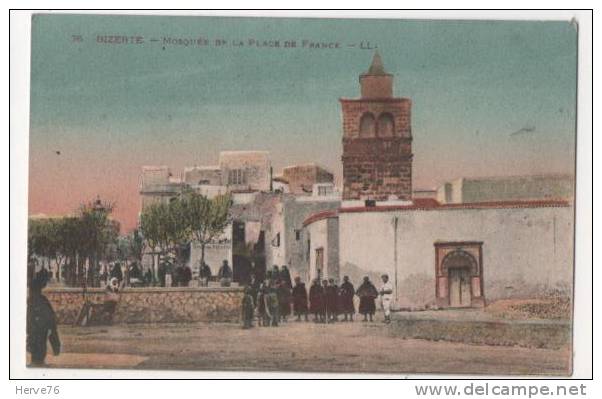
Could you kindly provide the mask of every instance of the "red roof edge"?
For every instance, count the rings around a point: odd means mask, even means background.
[[[339,213],[364,212],[381,212],[401,210],[434,210],[457,209],[493,209],[516,208],[532,208],[555,207],[566,207],[570,206],[569,201],[556,199],[546,200],[526,200],[504,201],[481,202],[471,203],[449,204],[440,204],[434,199],[424,198],[426,199],[415,199],[412,205],[379,205],[372,207],[359,206],[359,207],[340,208]]]

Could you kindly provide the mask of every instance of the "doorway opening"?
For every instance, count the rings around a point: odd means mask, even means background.
[[[485,300],[483,291],[482,242],[470,242],[465,241],[461,242],[435,242],[436,258],[436,300],[439,307],[461,308],[466,307],[481,307],[485,305]]]

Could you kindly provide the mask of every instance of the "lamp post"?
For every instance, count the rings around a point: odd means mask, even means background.
[[[397,246],[398,224],[399,220],[398,216],[394,216],[392,222],[393,222],[394,234],[394,263],[395,293],[395,300],[397,303],[398,299],[398,253]]]

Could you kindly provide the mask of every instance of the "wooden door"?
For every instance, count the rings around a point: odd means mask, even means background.
[[[450,307],[469,307],[471,304],[471,294],[470,273],[468,268],[451,268],[449,271],[449,291]]]

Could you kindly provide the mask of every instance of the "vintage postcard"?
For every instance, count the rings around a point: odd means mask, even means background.
[[[28,367],[88,369],[201,370],[419,374],[540,375],[567,376],[572,373],[577,55],[577,27],[569,21],[359,19],[66,14],[32,15],[31,52],[28,243],[26,354]]]

